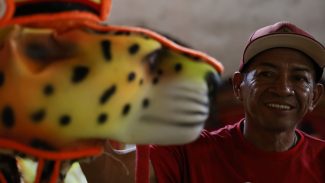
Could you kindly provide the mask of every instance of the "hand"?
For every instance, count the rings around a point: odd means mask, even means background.
[[[88,183],[129,183],[134,182],[135,172],[135,165],[136,149],[134,145],[129,148],[121,150],[114,149],[110,141],[106,141],[104,149],[105,149],[104,154],[98,157],[91,161],[87,162],[80,163],[82,169],[87,179]]]

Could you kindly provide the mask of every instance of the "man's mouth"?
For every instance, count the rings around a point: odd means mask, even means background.
[[[292,107],[288,105],[282,104],[270,103],[266,105],[268,106],[268,107],[281,110],[288,110],[292,109]]]

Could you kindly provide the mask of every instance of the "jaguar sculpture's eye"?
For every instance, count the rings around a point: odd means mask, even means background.
[[[159,49],[157,50],[156,50],[151,53],[144,58],[143,63],[144,61],[147,65],[148,64],[150,71],[153,72],[157,71],[159,63],[160,59],[159,61],[159,57],[162,53],[163,55],[164,50],[163,49]]]

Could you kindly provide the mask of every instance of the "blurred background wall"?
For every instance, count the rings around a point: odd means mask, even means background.
[[[113,0],[113,6],[109,21],[110,24],[144,26],[173,36],[192,46],[194,48],[202,51],[220,60],[225,67],[224,77],[229,77],[237,69],[246,41],[251,33],[258,28],[282,20],[287,20],[292,22],[303,28],[312,34],[323,43],[325,43],[325,0],[224,0]]]

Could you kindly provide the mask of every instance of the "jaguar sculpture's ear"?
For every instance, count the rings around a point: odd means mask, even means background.
[[[39,23],[44,22],[48,22],[52,20],[77,20],[101,22],[107,19],[110,12],[111,4],[111,0],[77,0],[79,1],[71,0],[63,0],[59,1],[55,0],[0,0],[0,25],[19,24],[31,23],[35,22]]]

